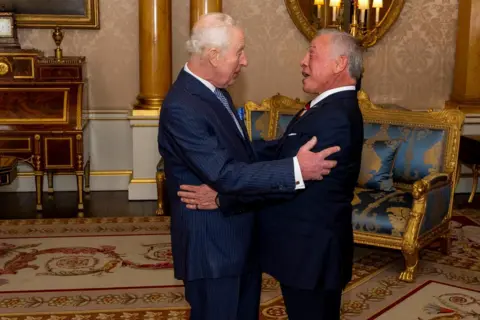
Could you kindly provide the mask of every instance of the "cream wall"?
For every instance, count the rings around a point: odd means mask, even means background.
[[[407,0],[403,11],[398,21],[384,39],[366,53],[364,87],[376,103],[395,103],[415,109],[441,108],[448,97],[451,89],[453,73],[457,9],[458,0]],[[293,97],[305,97],[301,89],[299,65],[308,43],[291,21],[283,0],[223,0],[224,11],[239,20],[246,30],[249,67],[231,89],[236,105],[249,100],[259,101],[278,92]],[[90,104],[92,109],[130,109],[138,91],[138,1],[128,0],[101,0],[101,30],[66,30],[63,46],[65,55],[85,55],[87,59],[87,69],[90,81]],[[173,54],[173,68],[174,78],[188,57],[183,47],[189,32],[189,0],[172,0]],[[51,36],[51,30],[20,30],[19,36],[23,47],[34,47],[42,50],[51,55],[55,46]]]
[[[138,52],[138,1],[130,0],[100,0],[100,30],[64,30],[65,34],[62,46],[64,55],[75,55],[86,56],[87,62],[87,73],[89,80],[89,87],[90,107],[97,109],[129,109],[134,102],[139,89]],[[51,36],[52,30],[42,29],[20,29],[19,38],[22,48],[35,48],[44,51],[46,55],[53,55],[55,46]]]

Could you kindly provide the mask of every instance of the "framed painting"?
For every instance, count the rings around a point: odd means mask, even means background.
[[[16,14],[17,26],[20,28],[53,28],[57,26],[63,28],[86,29],[99,29],[100,25],[99,18],[99,0],[7,0],[0,0],[0,7],[2,11],[12,11]]]

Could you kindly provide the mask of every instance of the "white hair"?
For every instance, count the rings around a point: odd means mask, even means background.
[[[331,35],[332,55],[336,58],[343,55],[347,57],[348,61],[348,68],[349,74],[353,79],[359,80],[362,74],[363,70],[363,48],[359,44],[358,40],[348,33],[341,31],[337,29],[330,28],[320,29],[316,36],[325,35]]]
[[[231,38],[230,34],[232,27],[236,26],[235,20],[229,15],[222,13],[210,13],[202,16],[199,19],[192,29],[190,38],[186,43],[187,51],[191,54],[195,54],[202,55],[206,49],[215,48],[219,49],[222,53],[229,47]]]

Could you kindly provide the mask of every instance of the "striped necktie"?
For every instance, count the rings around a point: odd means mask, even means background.
[[[217,97],[222,103],[225,107],[233,119],[237,127],[243,138],[245,138],[242,130],[240,124],[239,124],[237,119],[232,111],[227,99],[223,93],[217,88],[216,88],[214,92],[214,93]]]

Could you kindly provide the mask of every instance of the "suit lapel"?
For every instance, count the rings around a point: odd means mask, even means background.
[[[231,109],[234,115],[241,126],[244,136],[243,138],[230,114],[226,109],[226,108],[213,92],[202,83],[185,71],[183,69],[180,73],[179,77],[185,81],[186,87],[189,92],[197,96],[201,99],[206,102],[214,108],[216,113],[220,118],[221,122],[227,124],[234,127],[235,133],[237,136],[247,148],[250,154],[252,151],[252,147],[248,139],[248,134],[244,125],[242,121],[239,119],[236,111],[232,109],[233,104],[230,96],[226,90],[222,90],[228,101]]]
[[[278,152],[283,144],[286,138],[291,131],[293,127],[298,121],[300,119],[300,115],[305,109],[306,108],[302,108],[302,109],[298,111],[292,119],[287,126],[283,135],[280,139],[280,144],[279,142],[277,151]]]
[[[245,138],[244,140],[248,138],[248,133],[245,126],[244,122],[239,118],[238,113],[234,107],[233,101],[228,91],[224,89],[222,89],[223,94],[224,94],[228,101],[230,109],[234,115],[236,119],[240,125],[242,132]],[[240,132],[238,132],[240,136],[241,138],[241,136]]]
[[[299,118],[294,124],[297,124],[304,120],[313,114],[317,111],[321,109],[322,106],[335,100],[340,100],[340,99],[356,97],[357,93],[357,92],[353,90],[349,90],[347,91],[341,91],[328,96],[324,99],[310,108],[310,109],[306,111],[304,115]]]
[[[224,94],[228,101],[230,109],[234,115],[238,122],[242,131],[243,135],[243,137],[238,130],[239,129],[236,130],[238,135],[242,141],[242,142],[248,151],[250,155],[250,156],[253,160],[255,158],[255,154],[251,143],[249,139],[249,136],[244,122],[240,119],[236,110],[234,107],[233,101],[228,91],[224,89],[222,89],[223,94]],[[236,124],[234,124],[235,128],[237,128]]]
[[[303,108],[297,112],[288,125],[285,131],[285,134],[289,133],[291,132],[289,132],[295,123],[301,118],[300,115],[304,112],[305,108]]]
[[[301,116],[299,115],[304,111],[304,107],[298,112],[292,120],[287,127],[283,136],[282,137],[280,142],[278,146],[277,155],[281,149],[286,138],[293,130],[293,128],[312,115],[319,111],[323,105],[324,105],[338,99],[348,98],[348,97],[352,98],[356,98],[357,92],[352,90],[347,91],[342,91],[331,95],[322,100],[318,103],[314,105]]]

